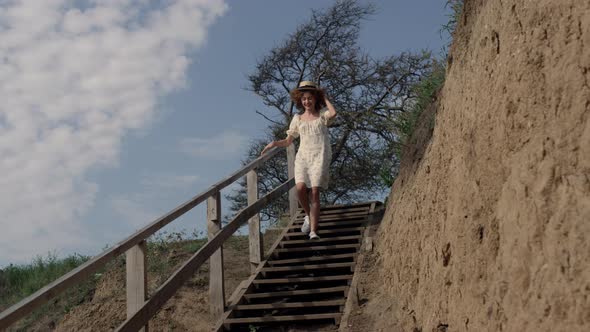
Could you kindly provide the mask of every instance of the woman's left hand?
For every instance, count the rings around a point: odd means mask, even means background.
[[[261,155],[265,154],[267,150],[268,150],[274,147],[275,146],[275,142],[274,141],[270,143],[265,146],[261,153]]]

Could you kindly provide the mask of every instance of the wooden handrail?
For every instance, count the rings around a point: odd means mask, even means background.
[[[195,272],[216,250],[222,246],[223,242],[229,238],[240,226],[244,224],[270,202],[286,192],[296,184],[293,177],[265,196],[241,211],[240,213],[200,249],[186,262],[163,284],[154,293],[135,314],[118,327],[116,331],[136,331],[143,327],[149,320],[182,285],[187,280],[192,276]]]
[[[5,329],[18,320],[63,292],[67,289],[77,284],[115,258],[146,239],[166,225],[173,221],[204,201],[212,195],[226,187],[252,170],[258,167],[269,159],[276,155],[281,149],[275,147],[260,157],[246,165],[234,173],[210,187],[210,188],[177,207],[162,217],[156,220],[104,252],[78,267],[61,277],[0,313],[0,331]]]

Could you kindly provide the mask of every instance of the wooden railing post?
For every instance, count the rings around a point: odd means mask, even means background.
[[[290,144],[287,148],[288,177],[289,178],[294,177],[295,161],[295,144]],[[298,203],[296,187],[295,185],[293,188],[289,190],[289,208],[290,218],[292,218],[296,215],[298,207]]]
[[[223,250],[221,246],[219,249],[214,252],[210,258],[209,294],[210,298],[210,308],[212,316],[216,319],[222,316],[225,310],[224,274],[223,265]],[[221,196],[219,190],[207,199],[207,213],[208,239],[211,240],[221,229]]]
[[[127,318],[132,317],[144,304],[147,299],[147,290],[146,245],[146,241],[143,241],[126,251],[126,283],[127,305]],[[147,324],[139,331],[148,332],[148,324]]]
[[[249,228],[249,246],[250,252],[249,259],[252,273],[255,272],[262,260],[263,244],[260,232],[260,215],[258,213],[248,220]],[[258,199],[258,191],[257,174],[254,169],[247,174],[247,197],[248,205],[254,204]]]

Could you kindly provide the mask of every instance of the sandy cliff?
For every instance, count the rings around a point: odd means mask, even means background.
[[[374,251],[362,279],[359,294],[362,304],[351,321],[351,330],[396,331],[590,331],[590,0],[467,0],[454,38],[445,85],[433,109],[425,113],[413,145],[406,152],[400,175],[393,186]]]

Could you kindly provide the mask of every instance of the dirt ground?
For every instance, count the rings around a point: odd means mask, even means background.
[[[420,128],[429,139],[417,139],[407,151],[400,174],[393,186],[385,216],[378,234],[375,251],[368,262],[360,284],[361,306],[353,311],[349,331],[590,331],[590,1],[467,0],[451,50],[446,82],[432,115],[435,119],[434,129]]]
[[[73,309],[54,327],[56,331],[111,331],[124,321],[126,317],[125,282],[125,269],[123,268],[111,269],[102,276],[91,301],[81,304]],[[214,323],[214,318],[209,314],[208,275],[208,267],[206,263],[164,306],[162,310],[150,321],[150,331],[210,331]],[[245,238],[232,241],[230,245],[224,246],[224,270],[226,299],[228,299],[239,284],[250,276],[250,266],[248,260],[248,242]],[[170,252],[170,258],[178,262],[177,268],[191,256],[191,252]],[[152,293],[167,276],[160,276],[148,275],[149,289]],[[267,250],[276,239],[279,231],[268,231],[264,238],[264,246]],[[46,324],[35,326],[35,331],[45,331],[49,330]]]

